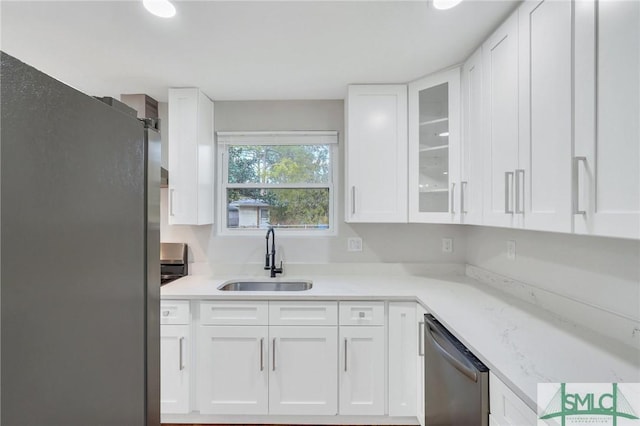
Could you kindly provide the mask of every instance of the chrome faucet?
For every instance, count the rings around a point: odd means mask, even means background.
[[[269,228],[266,234],[266,246],[265,265],[264,270],[270,270],[270,277],[275,278],[277,274],[283,273],[282,260],[280,263],[280,268],[275,267],[276,263],[275,258],[276,254],[275,243],[275,232],[273,227],[269,227]],[[271,252],[269,252],[269,238],[271,234],[272,240]]]

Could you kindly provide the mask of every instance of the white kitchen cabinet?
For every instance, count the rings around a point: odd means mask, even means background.
[[[535,426],[537,424],[537,414],[532,410],[498,378],[492,373],[490,373],[489,391],[490,393],[490,419],[491,425],[500,426]]]
[[[418,305],[416,311],[416,318],[418,342],[418,347],[416,352],[417,374],[417,415],[420,426],[425,426],[425,366],[424,351],[425,347],[424,330],[425,323],[424,316],[428,311],[420,305]]]
[[[507,19],[483,45],[484,149],[484,178],[483,223],[489,225],[551,231],[571,232],[571,167],[570,163],[572,139],[572,29],[572,2],[528,0]]]
[[[460,68],[449,70],[409,83],[409,222],[447,223],[458,222],[460,207],[456,198],[461,186],[460,174]]]
[[[640,23],[640,3],[636,1],[604,1],[591,0],[575,2],[575,146],[573,162],[574,184],[574,229],[576,233],[638,239],[640,235]]]
[[[188,301],[161,300],[160,313],[160,384],[161,388],[160,409],[163,414],[182,414],[190,412],[190,382],[192,375],[192,369],[190,361],[192,343],[190,329],[190,306]]]
[[[269,331],[270,344],[269,387],[269,414],[288,415],[337,415],[337,336],[337,326],[270,326]]]
[[[407,85],[353,85],[348,88],[346,111],[346,153],[345,222],[386,222],[407,223]]]
[[[161,362],[160,373],[161,394],[160,401],[160,409],[163,414],[181,414],[190,412],[190,377],[191,367],[189,359],[191,343],[189,325],[160,325],[160,358]]]
[[[388,313],[388,402],[389,416],[417,416],[417,386],[418,380],[416,358],[418,341],[416,315],[416,302],[390,302]]]
[[[212,224],[214,219],[214,113],[213,102],[197,88],[170,88],[168,107],[169,154],[168,221],[170,225],[195,225]]]
[[[483,181],[483,225],[512,227],[517,224],[513,201],[515,172],[518,167],[519,130],[518,119],[518,15],[516,11],[485,42],[482,47],[483,72],[483,103],[484,127],[483,138],[484,142]]]
[[[386,382],[385,365],[386,360],[385,323],[385,303],[370,301],[345,301],[339,303],[339,415],[385,415]]]
[[[268,334],[268,326],[211,326],[201,325],[198,330],[197,360],[198,372],[196,379],[198,402],[198,408],[201,414],[268,414],[268,381],[269,377]]]
[[[482,46],[463,64],[461,81],[462,93],[462,104],[463,128],[461,142],[461,162],[458,212],[461,223],[478,225],[482,224],[483,195],[483,160],[484,154],[483,133],[483,111]]]
[[[571,203],[571,173],[572,127],[572,1],[526,0],[518,10],[519,22],[519,109],[519,153],[518,166],[514,173],[514,212],[521,217],[521,226],[526,229],[565,232],[572,232]]]

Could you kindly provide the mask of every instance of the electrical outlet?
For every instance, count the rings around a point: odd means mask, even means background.
[[[453,238],[443,238],[442,241],[442,252],[448,253],[452,253],[453,251]]]
[[[512,240],[508,240],[507,243],[507,259],[510,260],[514,261],[516,258],[516,241]]]
[[[347,241],[347,250],[351,252],[361,252],[362,250],[362,238],[356,237],[349,237]]]

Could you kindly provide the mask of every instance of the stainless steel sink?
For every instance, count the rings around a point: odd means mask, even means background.
[[[223,291],[303,291],[311,289],[313,285],[311,281],[229,281],[217,288]]]

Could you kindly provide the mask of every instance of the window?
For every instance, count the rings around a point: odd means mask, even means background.
[[[338,136],[336,132],[217,132],[220,168],[219,203],[219,230],[221,234],[232,235],[256,234],[271,226],[283,230],[290,235],[324,235],[334,233],[334,166]]]

